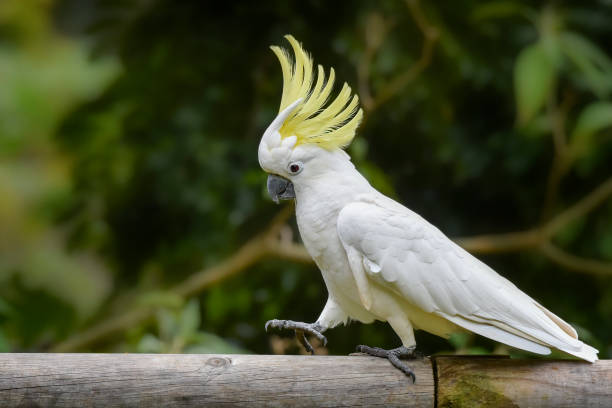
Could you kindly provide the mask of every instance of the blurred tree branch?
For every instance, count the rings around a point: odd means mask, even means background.
[[[551,237],[572,221],[584,216],[606,201],[612,194],[612,177],[609,178],[575,204],[562,212],[548,222],[543,228],[547,236]]]
[[[574,102],[573,95],[566,93],[559,104],[553,93],[549,99],[547,115],[551,125],[554,153],[548,177],[540,224],[529,229],[521,231],[456,238],[457,243],[472,253],[507,253],[528,250],[534,250],[568,270],[595,275],[612,275],[612,264],[570,254],[557,246],[552,242],[556,234],[572,222],[587,215],[612,195],[612,176],[573,205],[558,213],[553,215],[563,177],[570,171],[575,159],[575,154],[572,144],[568,142],[566,124],[568,113]],[[436,44],[440,34],[438,28],[430,23],[423,12],[419,0],[405,0],[410,15],[423,37],[420,56],[411,66],[391,79],[373,95],[370,85],[372,64],[386,37],[395,24],[393,19],[387,19],[376,13],[371,13],[366,20],[365,49],[357,65],[358,87],[364,109],[370,114],[400,92],[430,66]],[[242,272],[265,258],[272,257],[303,263],[312,263],[311,259],[303,245],[293,242],[291,231],[286,222],[292,212],[292,206],[286,206],[262,233],[248,241],[231,256],[218,264],[195,273],[169,291],[184,298],[196,295],[215,284]],[[142,305],[128,308],[129,312],[118,316],[112,316],[52,347],[51,351],[62,352],[84,349],[153,317],[156,307]]]
[[[545,242],[540,248],[541,252],[552,261],[566,268],[566,269],[598,276],[610,276],[612,273],[612,264],[592,259],[584,258],[570,254],[549,242]]]
[[[370,88],[370,68],[374,57],[382,45],[387,34],[395,22],[386,20],[378,14],[373,13],[369,15],[365,27],[366,31],[365,36],[366,48],[357,66],[358,86],[363,106],[366,112],[370,113],[397,94],[407,85],[418,77],[431,63],[434,48],[439,36],[439,30],[427,20],[421,8],[419,0],[404,0],[413,20],[423,36],[421,54],[418,60],[406,70],[389,80],[374,96]]]
[[[541,241],[541,236],[536,228],[523,231],[495,234],[488,234],[466,237],[455,238],[454,241],[469,252],[485,254],[514,252],[536,247]]]
[[[555,235],[572,222],[586,215],[605,202],[612,194],[612,176],[579,201],[540,226],[525,231],[460,238],[454,240],[460,245],[467,250],[474,253],[493,253],[512,252],[530,249],[536,249],[540,251],[551,260],[564,267],[579,272],[602,275],[612,275],[612,263],[608,263],[579,257],[567,253],[550,243]]]
[[[540,226],[524,231],[459,238],[455,239],[456,242],[468,251],[476,253],[491,253],[512,252],[531,248],[535,248],[551,240],[556,234],[573,221],[586,215],[604,202],[612,195],[612,176],[596,188],[579,201]],[[612,264],[610,267],[610,273],[612,273]]]
[[[231,256],[218,264],[195,273],[181,283],[172,288],[169,292],[185,298],[192,296],[217,283],[241,272],[267,257],[276,257],[297,262],[313,262],[303,246],[288,241],[282,235],[283,229],[293,210],[293,206],[285,206],[264,231],[250,240]],[[52,347],[50,351],[55,352],[66,352],[84,349],[105,339],[115,334],[126,330],[153,317],[155,308],[151,306],[135,306],[127,308],[128,312],[124,314],[111,317],[81,332],[74,335]]]
[[[472,253],[501,253],[514,252],[529,249],[537,249],[552,261],[570,270],[597,275],[612,275],[612,264],[579,257],[569,254],[552,244],[551,240],[556,233],[573,221],[584,216],[601,204],[612,194],[612,176],[578,202],[559,214],[544,225],[525,231],[458,238],[454,240],[461,246]],[[170,292],[185,298],[195,295],[219,282],[236,275],[267,257],[274,257],[301,263],[309,263],[313,261],[302,244],[293,243],[290,234],[286,234],[286,222],[293,212],[293,206],[286,206],[272,221],[263,233],[251,239],[229,258],[216,265],[195,273],[181,283],[175,286]],[[128,313],[110,318],[84,331],[73,336],[51,348],[51,352],[68,352],[85,348],[153,317],[155,308],[150,306],[130,308]]]
[[[550,242],[555,234],[575,219],[583,216],[602,203],[612,192],[612,179],[608,180],[573,206],[552,218],[551,215],[554,209],[563,177],[570,171],[576,156],[574,146],[568,142],[567,133],[565,125],[568,113],[575,101],[575,95],[566,91],[560,104],[556,99],[555,92],[551,92],[548,103],[548,119],[551,125],[554,150],[553,159],[547,181],[546,191],[541,213],[541,225],[524,231],[456,238],[456,242],[467,250],[474,253],[493,253],[512,252],[530,249],[538,249],[551,260],[574,271],[599,274],[612,274],[612,264],[583,258],[566,253]],[[357,67],[358,84],[363,106],[367,113],[372,113],[381,105],[398,93],[409,83],[418,77],[431,63],[434,48],[440,34],[438,29],[428,21],[423,12],[419,0],[404,0],[413,20],[423,36],[421,56],[410,68],[389,81],[377,94],[373,96],[370,86],[370,68],[374,57],[382,45],[386,36],[393,26],[394,21],[373,13],[369,15],[365,27],[365,49]]]

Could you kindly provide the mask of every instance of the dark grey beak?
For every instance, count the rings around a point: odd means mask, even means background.
[[[279,204],[279,200],[289,200],[295,198],[295,194],[293,184],[288,180],[284,178],[274,175],[270,174],[267,180],[267,187],[269,195],[275,203]]]

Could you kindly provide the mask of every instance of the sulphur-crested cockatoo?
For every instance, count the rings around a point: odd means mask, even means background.
[[[467,330],[516,348],[547,355],[555,348],[590,362],[597,360],[597,350],[581,341],[572,327],[452,241],[422,217],[374,189],[356,169],[343,149],[351,142],[362,117],[358,99],[346,82],[335,99],[330,97],[335,77],[333,68],[327,78],[321,65],[315,69],[311,58],[294,38],[288,35],[295,58],[287,51],[276,46],[270,47],[280,61],[283,77],[283,90],[279,113],[264,133],[258,149],[260,166],[268,173],[268,191],[274,201],[295,198],[297,222],[303,243],[322,273],[329,295],[326,305],[315,324],[272,319],[265,328],[293,329],[304,346],[313,352],[303,333],[314,335],[325,343],[324,331],[352,319],[367,323],[377,320],[388,322],[401,340],[403,346],[391,351],[359,345],[359,351],[386,358],[395,366],[414,379],[413,373],[398,357],[412,357],[416,346],[414,330],[419,329],[447,338],[453,333]]]

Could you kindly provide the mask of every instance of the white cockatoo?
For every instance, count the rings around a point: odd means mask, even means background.
[[[274,201],[295,198],[297,222],[303,243],[322,273],[329,295],[326,305],[315,324],[272,319],[265,328],[293,329],[304,346],[312,352],[304,333],[309,333],[326,342],[323,332],[351,319],[366,323],[376,320],[388,322],[401,340],[402,347],[390,350],[359,345],[358,351],[386,358],[395,366],[414,379],[414,373],[398,358],[413,356],[416,344],[413,330],[420,329],[445,338],[456,332],[470,331],[516,348],[540,354],[549,354],[555,348],[590,362],[597,360],[597,350],[581,341],[572,327],[452,241],[422,217],[374,189],[356,169],[343,149],[351,142],[362,117],[358,98],[345,83],[336,98],[330,98],[335,77],[333,68],[327,78],[321,65],[315,70],[311,57],[292,36],[286,35],[295,58],[287,51],[276,46],[270,47],[280,61],[283,77],[283,89],[279,113],[264,133],[258,149],[260,167],[268,173],[268,191]]]

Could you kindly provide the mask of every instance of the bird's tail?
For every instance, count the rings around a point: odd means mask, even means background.
[[[559,348],[560,350],[569,354],[585,360],[590,362],[594,362],[598,360],[598,350],[593,347],[581,342],[582,347],[578,350],[567,348]]]
[[[578,336],[574,328],[553,313],[537,302],[533,301],[546,315],[550,319],[569,336],[577,341],[572,342],[573,344],[566,347],[559,347],[559,350],[563,351],[569,354],[588,361],[593,362],[598,360],[598,350],[593,347],[578,340]]]
[[[567,323],[534,301],[532,302],[547,315],[541,317],[551,320],[547,326],[549,330],[557,326],[554,336],[540,328],[536,330],[527,328],[520,330],[498,321],[493,322],[485,319],[476,320],[473,315],[471,320],[457,315],[453,316],[445,315],[444,317],[457,325],[476,333],[516,348],[543,355],[551,354],[550,346],[567,353],[590,362],[598,360],[597,354],[598,350],[580,341],[575,330]]]

